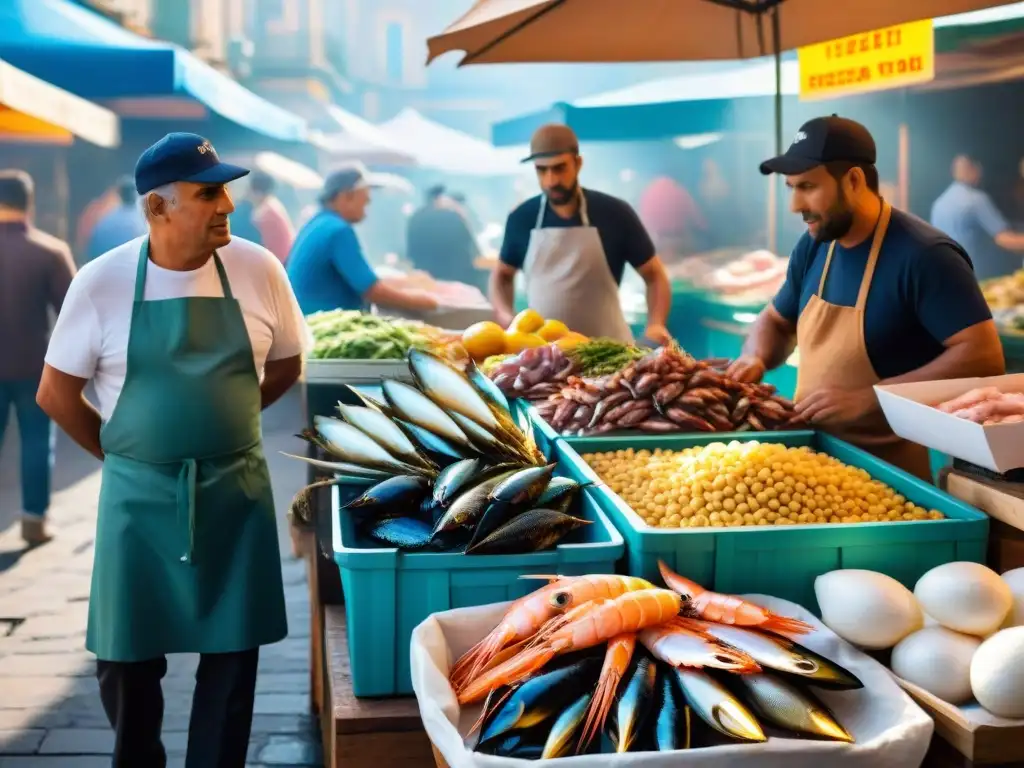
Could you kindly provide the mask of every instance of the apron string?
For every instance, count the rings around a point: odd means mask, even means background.
[[[585,227],[589,227],[590,223],[586,198],[581,186],[578,192],[580,203],[580,209],[581,225]],[[537,218],[535,224],[535,229],[539,229],[543,228],[543,221],[548,201],[546,195],[541,194],[540,204]]]
[[[196,504],[197,462],[193,459],[186,459],[182,463],[178,481],[177,498],[177,513],[179,529],[184,529],[187,537],[185,554],[180,557],[180,562],[187,564],[192,564],[194,556],[195,530],[196,524]]]

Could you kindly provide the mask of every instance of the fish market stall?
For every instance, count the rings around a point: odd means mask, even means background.
[[[605,583],[608,577],[555,581],[532,594],[536,609],[524,603],[501,604],[435,614],[416,628],[412,642],[413,682],[427,734],[446,763],[453,768],[504,764],[507,758],[552,759],[573,757],[572,764],[592,768],[616,765],[658,768],[677,765],[836,766],[906,767],[922,764],[934,726],[880,664],[838,637],[803,608],[772,597],[714,594],[665,568],[653,583],[638,579]],[[532,643],[510,656],[504,649],[526,639]],[[510,689],[504,687],[531,673],[528,683]],[[487,666],[500,653],[501,664]]]

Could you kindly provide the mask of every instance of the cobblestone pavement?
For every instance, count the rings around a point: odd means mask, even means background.
[[[75,464],[58,468],[51,518],[57,539],[42,547],[24,552],[19,531],[9,516],[0,526],[0,768],[107,768],[114,739],[101,707],[94,672],[94,658],[84,648],[100,465],[72,446],[62,445],[57,460]],[[304,564],[290,558],[290,541],[283,516],[288,502],[306,479],[302,465],[280,456],[278,450],[301,452],[301,443],[292,436],[300,427],[299,393],[293,392],[265,414],[264,433],[280,516],[280,534],[289,626],[288,639],[261,650],[254,719],[249,754],[249,766],[322,766],[316,721],[309,713],[309,610]],[[183,767],[197,655],[170,656],[165,691],[164,742],[169,754],[169,768]],[[0,505],[6,510],[17,507],[16,452],[8,445],[0,469]]]

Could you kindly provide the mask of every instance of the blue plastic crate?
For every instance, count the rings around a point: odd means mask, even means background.
[[[659,448],[678,450],[732,439],[751,440],[751,434],[658,436],[638,438],[560,438],[556,452],[562,468],[577,480],[599,482],[592,487],[599,503],[627,542],[627,573],[661,583],[657,563],[660,558],[677,571],[705,587],[723,592],[772,594],[818,612],[813,585],[817,576],[841,568],[869,569],[889,575],[911,588],[928,569],[952,561],[985,561],[989,519],[984,513],[847,443],[824,434],[809,432],[761,433],[756,439],[793,446],[808,445],[854,467],[862,468],[916,504],[945,513],[946,520],[703,529],[653,529],[616,494],[600,483],[580,454],[626,449]]]
[[[412,694],[409,647],[412,630],[432,613],[516,599],[539,587],[537,581],[519,579],[522,574],[547,574],[578,575],[615,572],[616,563],[624,554],[624,540],[599,506],[593,489],[583,490],[573,512],[595,523],[577,530],[552,550],[528,554],[475,556],[455,553],[404,553],[394,548],[383,548],[358,534],[351,519],[339,507],[359,491],[335,486],[332,494],[334,534],[334,558],[340,570],[344,591],[353,693],[358,697],[368,697]]]

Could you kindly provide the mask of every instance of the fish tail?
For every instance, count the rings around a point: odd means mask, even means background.
[[[811,632],[815,629],[812,625],[800,620],[776,615],[772,614],[767,621],[757,628],[766,630],[777,634],[788,635],[803,635]]]
[[[659,570],[664,581],[668,587],[682,596],[692,600],[707,591],[704,588],[692,581],[676,573],[663,561],[658,561]]]
[[[541,669],[556,655],[556,650],[549,643],[535,648],[525,650],[506,662],[490,670],[474,680],[462,691],[458,695],[458,704],[463,705],[475,703],[485,698],[490,691],[503,685],[512,686]]]
[[[450,681],[453,688],[457,693],[478,675],[480,670],[512,639],[510,629],[505,625],[499,625],[458,660],[450,672]]]
[[[492,706],[486,701],[479,716],[467,734],[467,737],[470,736],[480,728],[490,713],[496,711],[513,693],[515,689],[509,688]]]
[[[581,754],[587,750],[595,737],[603,730],[621,680],[632,658],[636,640],[636,634],[628,633],[614,637],[609,641],[604,663],[595,692],[591,701],[578,745],[576,755]]]

